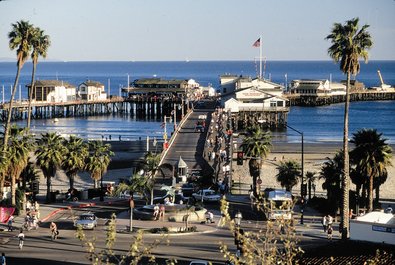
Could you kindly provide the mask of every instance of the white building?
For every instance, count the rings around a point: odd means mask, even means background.
[[[282,97],[284,87],[280,85],[264,79],[247,77],[232,75],[222,75],[220,78],[220,86],[221,102],[225,109],[229,109],[233,112],[246,111],[262,111],[277,108],[285,108],[287,99]]]
[[[331,82],[328,80],[317,80],[301,79],[291,81],[291,86],[290,93],[297,94],[305,96],[316,96],[337,95],[346,95],[346,87],[344,84]]]
[[[56,103],[67,102],[76,100],[76,87],[66,82],[57,80],[37,80],[34,86],[33,93],[32,102],[37,102]],[[30,94],[31,84],[27,85],[28,89],[28,93]]]
[[[355,240],[367,241],[395,245],[395,216],[391,213],[386,213],[375,211],[358,217],[350,220],[350,239]]]
[[[105,91],[104,85],[101,83],[96,81],[88,80],[79,85],[78,87],[79,95],[82,100],[93,101],[107,100],[107,94]]]

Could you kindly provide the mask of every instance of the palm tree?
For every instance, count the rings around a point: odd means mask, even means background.
[[[11,204],[15,206],[16,204],[16,182],[19,178],[22,172],[28,164],[29,154],[33,149],[34,145],[33,145],[31,136],[27,135],[23,136],[23,131],[14,130],[16,133],[11,135],[10,140],[7,151],[8,161],[9,159],[8,170],[8,174],[11,180]]]
[[[240,147],[243,151],[247,157],[250,157],[249,164],[249,168],[250,174],[253,179],[253,192],[256,197],[258,193],[257,188],[257,179],[260,178],[260,171],[264,160],[270,152],[271,144],[271,137],[270,132],[266,132],[262,131],[260,127],[249,127],[246,132],[247,134],[242,143]]]
[[[291,192],[293,187],[297,184],[298,180],[298,179],[301,175],[301,166],[297,161],[291,160],[287,160],[289,161],[281,161],[279,166],[277,166],[278,174],[275,176],[277,176],[277,180],[282,185],[280,186],[285,187],[286,191],[287,191]]]
[[[382,139],[382,133],[378,133],[376,129],[362,129],[353,134],[353,136],[350,142],[354,144],[355,148],[350,153],[351,160],[355,163],[358,170],[357,172],[362,176],[365,176],[368,184],[368,211],[373,211],[373,195],[375,178],[378,178],[386,174],[386,167],[391,166],[392,148],[386,143],[387,139]]]
[[[367,51],[372,45],[371,34],[365,30],[370,26],[368,25],[363,25],[359,30],[359,18],[355,18],[348,21],[343,25],[339,23],[335,23],[330,34],[326,38],[327,40],[331,40],[332,45],[328,48],[328,53],[335,62],[340,62],[340,68],[343,73],[347,74],[346,97],[344,115],[343,147],[344,155],[343,195],[342,218],[342,239],[349,239],[349,231],[348,227],[349,223],[349,165],[348,132],[348,119],[350,96],[350,77],[359,73],[360,69],[360,64],[358,60],[362,57],[367,63],[368,55]]]
[[[31,114],[32,111],[31,106],[35,81],[35,74],[39,56],[46,58],[48,48],[50,45],[50,40],[49,36],[44,34],[44,31],[37,27],[38,28],[34,28],[34,29],[31,41],[32,46],[33,50],[31,56],[33,65],[31,83],[31,87],[29,92],[28,107],[28,111],[27,128],[29,128],[30,130]]]
[[[3,143],[3,151],[7,150],[8,144],[9,132],[12,114],[13,103],[18,83],[21,70],[23,66],[29,55],[31,48],[31,37],[34,30],[32,25],[26,21],[22,20],[12,25],[12,31],[10,31],[8,35],[9,39],[9,46],[11,50],[17,49],[17,72],[12,91],[9,105],[8,106],[7,120],[5,124],[4,136]]]
[[[37,139],[37,148],[35,152],[36,158],[36,164],[40,167],[43,172],[44,177],[47,179],[47,190],[46,201],[50,202],[51,198],[50,197],[51,182],[51,178],[55,176],[57,169],[61,166],[66,148],[63,144],[63,138],[55,133],[47,133],[43,134],[41,138]]]
[[[105,144],[101,141],[88,141],[88,149],[89,155],[87,156],[85,169],[89,172],[91,177],[94,182],[94,188],[98,188],[98,182],[101,178],[106,172],[109,164],[110,164],[111,158],[115,153],[111,151],[111,144]]]
[[[150,194],[152,189],[153,191],[153,182],[151,181],[143,175],[138,174],[134,174],[129,180],[126,180],[120,183],[119,184],[115,192],[116,195],[119,195],[125,191],[129,191],[130,195],[133,200],[133,194],[136,193],[140,194],[145,200],[147,205],[150,201]]]
[[[315,182],[316,178],[316,172],[312,172],[308,171],[306,173],[306,179],[308,183],[308,199],[311,200],[311,188],[313,183]]]
[[[324,179],[324,183],[322,184],[322,188],[327,191],[327,195],[329,210],[330,212],[334,212],[338,209],[340,200],[341,192],[341,182],[343,174],[343,164],[344,160],[342,151],[338,151],[332,159],[328,157],[326,161],[321,168],[319,179]]]
[[[144,167],[147,180],[147,182],[146,186],[150,188],[150,203],[153,204],[153,194],[155,178],[156,173],[159,168],[159,164],[161,156],[158,154],[154,154],[150,152],[149,152],[145,155],[144,162]]]
[[[85,168],[85,161],[88,155],[88,148],[87,144],[82,140],[84,139],[70,135],[69,140],[65,139],[63,141],[63,145],[66,146],[64,156],[61,167],[65,172],[69,179],[70,190],[74,189],[74,180],[77,173]]]

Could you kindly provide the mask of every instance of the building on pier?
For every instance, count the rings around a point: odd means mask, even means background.
[[[90,101],[107,100],[107,94],[105,91],[104,85],[101,83],[97,81],[87,80],[79,85],[78,88],[78,93],[79,97],[83,100]]]
[[[34,83],[32,102],[49,103],[55,103],[72,101],[76,100],[76,87],[66,82],[58,80],[39,80]],[[31,89],[31,84],[27,84],[28,92],[29,94]]]
[[[301,96],[313,96],[334,95],[346,95],[346,86],[341,83],[335,83],[325,79],[323,80],[300,79],[296,80],[292,80],[291,84],[290,93],[293,94],[298,94]]]
[[[188,80],[178,79],[174,79],[168,80],[160,78],[145,78],[141,79],[137,79],[132,82],[130,87],[121,89],[125,97],[131,98],[140,96],[167,97],[181,97],[187,94],[193,94],[197,91],[199,91],[200,85],[196,81],[192,79]]]
[[[284,86],[277,84],[265,79],[246,77],[234,75],[222,75],[220,78],[220,83],[221,105],[232,114],[234,122],[236,127],[244,127],[254,123],[260,120],[266,120],[271,125],[276,127],[286,123],[287,116],[289,109],[287,102],[288,101],[283,95]]]

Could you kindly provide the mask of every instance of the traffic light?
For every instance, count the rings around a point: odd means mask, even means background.
[[[237,152],[237,165],[243,165],[243,163],[244,153],[242,152]]]
[[[31,182],[31,189],[33,193],[39,193],[39,182],[36,180],[35,180]]]

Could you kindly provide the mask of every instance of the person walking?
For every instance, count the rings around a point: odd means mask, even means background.
[[[331,225],[328,225],[327,232],[327,236],[328,240],[332,241],[332,239],[333,229]]]
[[[159,220],[160,218],[163,222],[164,221],[165,213],[165,205],[161,205],[159,211]]]
[[[9,218],[7,223],[8,227],[8,231],[11,231],[12,233],[13,229],[13,222],[14,218],[12,214]]]
[[[159,208],[158,204],[156,204],[153,209],[154,209],[154,213],[153,214],[154,220],[158,220],[159,218]]]
[[[58,238],[59,232],[57,228],[57,227],[56,223],[52,222],[51,221],[50,228],[51,234],[51,238],[52,240],[56,240]]]
[[[322,221],[323,229],[326,234],[327,230],[327,216],[325,216],[327,215],[323,216]]]
[[[2,256],[0,256],[0,265],[6,265],[6,259],[5,254],[3,251]]]
[[[17,237],[18,237],[19,241],[19,249],[20,249],[22,250],[25,238],[25,236],[23,232],[23,230],[21,227],[20,232]]]

